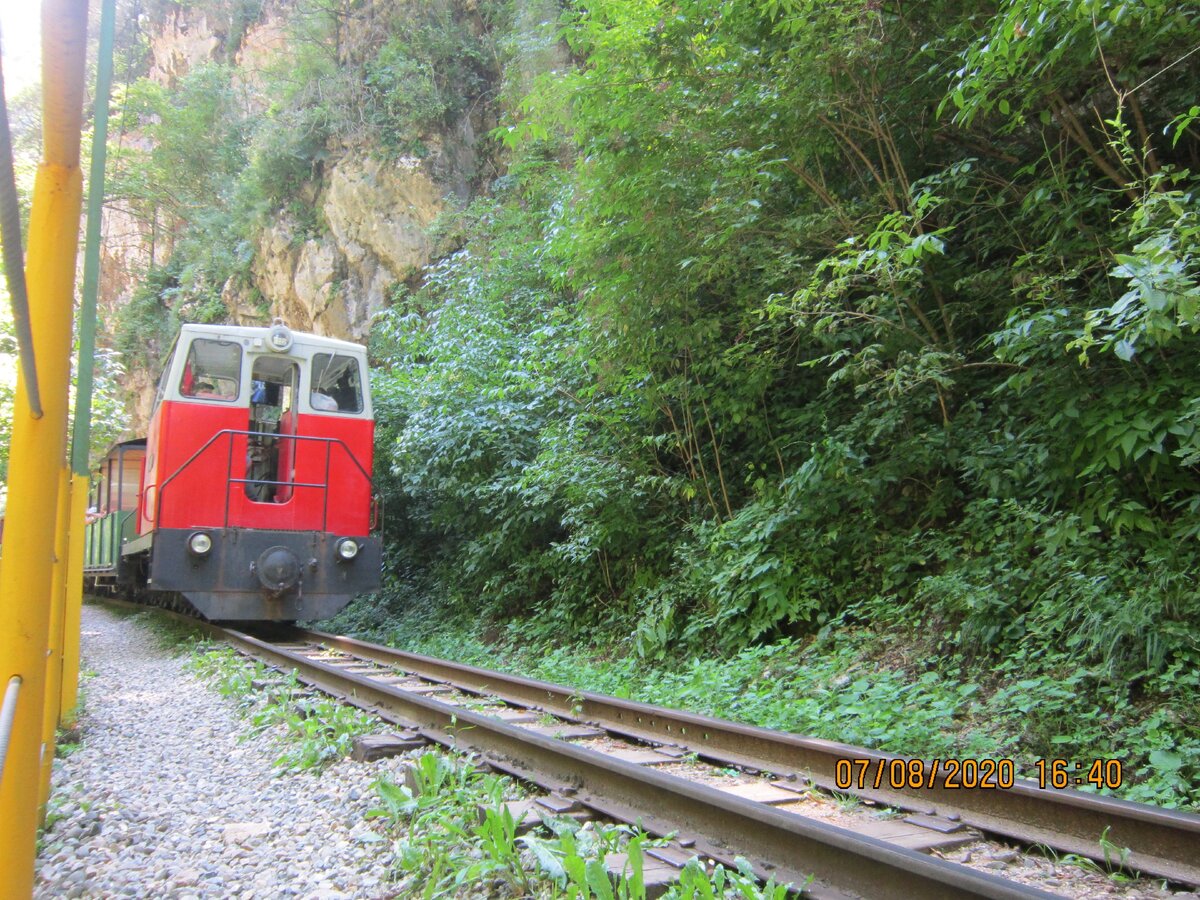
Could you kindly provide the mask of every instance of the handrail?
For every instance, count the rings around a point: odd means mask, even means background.
[[[19,695],[22,679],[20,675],[13,675],[8,684],[0,713],[0,782],[2,782],[7,753]]]
[[[250,482],[298,488],[323,488],[325,492],[322,527],[327,526],[328,510],[329,476],[330,453],[334,445],[340,446],[365,480],[369,489],[374,486],[371,477],[353,452],[341,438],[307,435],[288,435],[269,432],[222,429],[213,434],[210,438],[160,484],[146,486],[143,493],[143,502],[147,491],[156,488],[153,522],[157,526],[161,519],[161,503],[167,487],[221,437],[229,436],[229,458],[226,464],[226,495],[224,527],[228,527],[229,511],[229,489],[231,484]],[[238,479],[233,477],[232,470],[233,440],[234,436],[263,437],[279,441],[284,440],[318,442],[326,444],[325,481],[320,485],[294,481],[278,482],[261,479]]]

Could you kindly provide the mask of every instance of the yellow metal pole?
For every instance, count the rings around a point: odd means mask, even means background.
[[[90,484],[88,476],[75,474],[72,479],[70,493],[69,542],[67,558],[68,567],[63,625],[61,697],[60,704],[60,724],[67,728],[74,724],[78,703],[78,685],[80,666],[81,609],[83,589],[84,535]]]
[[[34,348],[44,414],[39,420],[32,417],[27,390],[20,373],[14,400],[2,569],[0,573],[0,685],[16,676],[22,681],[0,787],[0,898],[28,898],[32,893],[38,808],[38,775],[44,748],[42,727],[59,473],[65,457],[68,388],[75,267],[81,209],[79,146],[82,116],[87,13],[87,0],[45,0],[43,7],[43,160],[35,181],[26,272]]]
[[[70,512],[70,469],[65,463],[60,469],[58,483],[54,561],[49,599],[50,608],[42,732],[43,747],[47,748],[41,759],[39,782],[39,807],[42,811],[39,824],[44,820],[44,810],[50,794],[54,746],[60,713],[65,590],[67,577],[68,523]]]

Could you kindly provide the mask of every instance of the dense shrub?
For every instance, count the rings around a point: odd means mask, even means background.
[[[1187,55],[1198,15],[1187,5],[1006,0],[995,10],[974,4],[698,3],[686,11],[612,1],[569,7],[562,24],[575,65],[540,77],[498,130],[511,152],[510,172],[447,229],[463,246],[380,320],[376,376],[387,420],[380,446],[396,511],[390,561],[399,584],[379,600],[404,616],[431,610],[520,623],[519,642],[550,647],[572,634],[666,662],[864,624],[902,636],[924,654],[935,702],[963,706],[952,685],[980,685],[991,717],[1023,753],[1107,752],[1136,737],[1141,796],[1176,803],[1197,777],[1184,760],[1200,739],[1195,684],[1169,685],[1194,663],[1197,625],[1198,372],[1197,131],[1191,92],[1200,58]],[[889,703],[890,676],[880,675],[850,707]]]

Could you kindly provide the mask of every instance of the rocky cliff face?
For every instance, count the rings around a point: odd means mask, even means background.
[[[419,288],[426,266],[453,247],[439,246],[435,222],[467,204],[504,170],[495,143],[481,139],[497,126],[502,105],[515,102],[538,74],[567,65],[567,53],[556,34],[557,0],[345,0],[146,0],[136,31],[149,35],[140,47],[146,52],[140,111],[109,139],[126,151],[124,193],[111,190],[104,215],[100,301],[103,321],[125,357],[135,432],[144,427],[152,399],[158,357],[176,318],[263,325],[278,316],[297,329],[365,343],[373,316],[404,288]],[[213,128],[196,128],[209,102],[224,104]],[[239,142],[233,155],[225,152],[226,130]]]
[[[427,135],[423,158],[383,153],[368,143],[331,143],[314,178],[285,210],[272,215],[251,244],[250,278],[228,279],[221,297],[233,323],[262,323],[277,315],[296,329],[364,342],[372,315],[381,308],[399,283],[416,283],[437,252],[429,227],[446,209],[463,204],[471,197],[471,174],[476,166],[476,136],[494,125],[494,110],[474,107],[441,133]],[[267,0],[253,20],[238,27],[199,4],[172,6],[160,21],[150,23],[148,79],[169,89],[202,64],[234,62],[234,83],[248,108],[266,109],[273,100],[263,92],[260,74],[293,53],[288,22],[295,0]],[[110,201],[105,212],[101,304],[110,321],[120,307],[129,301],[146,271],[169,260],[178,225],[156,215],[148,217],[122,201]],[[390,0],[375,0],[355,10],[360,27],[346,27],[337,52],[345,59],[356,56],[355,40],[380,40],[379,30],[368,27],[381,7],[390,7]],[[141,396],[134,416],[144,422],[153,380],[147,373],[134,373],[132,383]],[[120,138],[128,144],[145,139],[128,133]]]
[[[211,20],[208,13],[194,7],[181,7],[168,10],[164,19],[153,25],[150,40],[151,63],[149,77],[160,84],[171,85],[188,72],[204,62],[214,60],[228,38],[227,30]]]
[[[412,278],[433,258],[434,246],[427,229],[446,206],[446,187],[436,182],[425,165],[416,160],[384,161],[362,150],[348,152],[333,165],[318,196],[312,201],[328,231],[318,237],[302,238],[299,222],[284,214],[262,232],[253,265],[254,285],[270,303],[272,311],[300,330],[361,341],[365,339],[371,315],[381,308],[396,283]],[[239,320],[251,321],[262,314],[231,290],[229,308],[236,309]]]

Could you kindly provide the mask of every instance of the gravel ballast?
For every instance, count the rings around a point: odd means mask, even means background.
[[[386,896],[392,843],[364,815],[376,802],[371,783],[382,774],[395,775],[403,760],[391,759],[370,763],[340,761],[319,773],[281,774],[274,763],[280,752],[277,744],[244,738],[247,728],[230,701],[209,690],[183,668],[186,657],[161,647],[155,635],[137,620],[88,604],[83,610],[83,667],[96,673],[86,681],[82,746],[55,763],[53,796],[37,868],[36,897],[296,897],[318,898]]]

